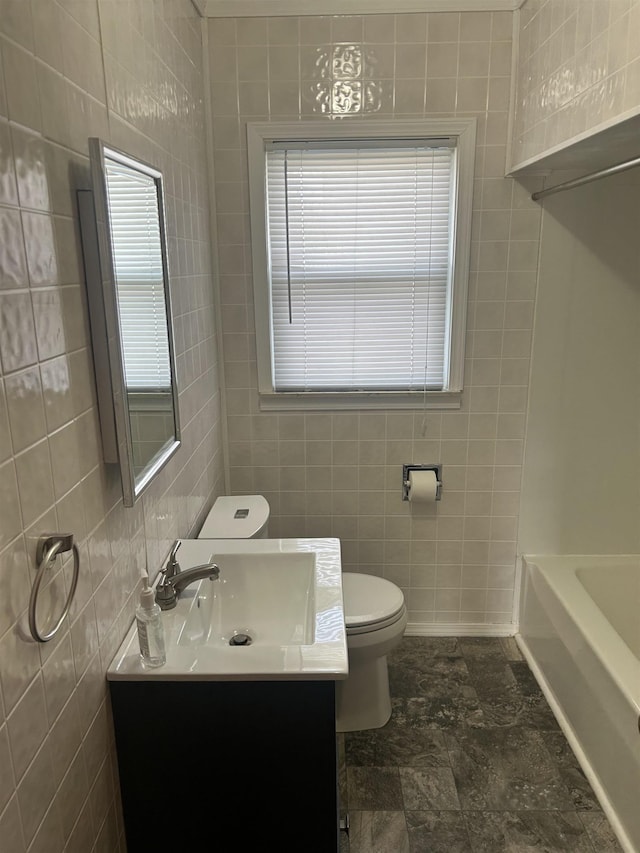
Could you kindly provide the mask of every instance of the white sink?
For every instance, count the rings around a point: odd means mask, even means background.
[[[220,569],[219,579],[200,583],[197,592],[190,592],[194,601],[178,639],[178,645],[196,645],[225,646],[245,636],[253,643],[268,645],[309,645],[313,643],[315,622],[314,554],[310,552],[287,552],[283,553],[237,554],[214,554],[213,559]]]
[[[108,680],[252,680],[339,679],[348,676],[348,664],[342,594],[340,546],[337,539],[265,539],[259,540],[183,540],[177,555],[181,570],[214,561],[220,568],[219,579],[199,581],[186,588],[180,595],[175,609],[163,612],[167,658],[165,666],[153,669],[141,665],[135,623],[131,628],[107,672]]]

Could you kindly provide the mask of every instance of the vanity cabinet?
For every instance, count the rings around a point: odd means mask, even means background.
[[[226,853],[230,851],[297,853],[337,853],[339,846],[339,820],[335,716],[335,682],[331,680],[303,681],[111,681],[110,685],[128,853],[147,853],[152,850]]]

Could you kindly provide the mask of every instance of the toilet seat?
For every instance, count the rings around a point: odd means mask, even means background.
[[[385,579],[370,575],[345,572],[342,577],[345,621],[347,635],[366,633],[382,629],[402,619],[406,611],[403,593],[396,585]]]

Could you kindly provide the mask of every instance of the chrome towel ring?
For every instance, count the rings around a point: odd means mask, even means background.
[[[42,643],[50,641],[57,634],[69,612],[76,590],[78,581],[80,560],[77,546],[74,542],[73,534],[46,534],[38,540],[36,554],[37,570],[30,596],[28,617],[30,632],[35,640]],[[61,613],[54,626],[45,633],[41,632],[37,625],[36,614],[37,600],[45,571],[51,567],[59,553],[67,552],[73,550],[73,572],[70,590]]]

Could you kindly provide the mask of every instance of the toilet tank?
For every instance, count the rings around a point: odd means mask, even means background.
[[[244,496],[222,496],[217,498],[212,508],[209,512],[198,534],[198,539],[230,539],[267,538],[270,509],[268,502],[262,495],[248,495]]]

